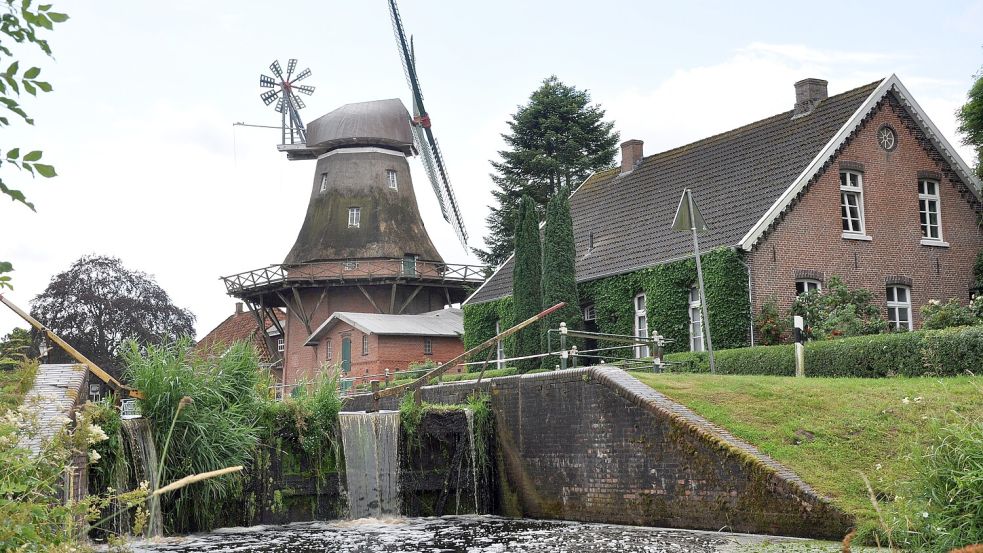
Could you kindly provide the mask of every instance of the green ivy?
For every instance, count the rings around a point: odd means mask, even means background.
[[[646,292],[646,307],[651,329],[675,342],[666,345],[666,352],[689,351],[689,291],[697,279],[694,259],[680,261],[578,284],[581,301],[584,305],[594,304],[598,330],[603,333],[631,335],[634,327],[634,297],[641,292]],[[738,253],[731,248],[721,248],[702,254],[702,260],[712,338],[715,348],[735,348],[749,345],[750,313],[747,272]],[[495,320],[503,320],[503,330],[513,319],[511,298],[507,297],[495,301],[464,306],[464,342],[467,349],[493,336]],[[599,341],[599,346],[604,347],[616,344]],[[509,356],[512,351],[507,341],[505,350]]]
[[[503,298],[489,302],[477,304],[468,304],[463,306],[464,316],[464,334],[463,338],[465,350],[470,349],[495,336],[496,321],[501,321],[500,329],[504,331],[515,324],[514,305],[511,295]],[[504,348],[506,356],[511,357],[514,353],[514,337],[510,337],[505,340]],[[484,361],[488,355],[488,351],[476,353],[470,361]],[[470,366],[474,370],[480,370],[480,366]]]

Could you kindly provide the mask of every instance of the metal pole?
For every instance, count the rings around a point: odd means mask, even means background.
[[[709,356],[710,372],[715,374],[715,361],[710,329],[704,286],[704,282],[696,227],[694,222],[692,193],[690,189],[686,189],[687,201],[687,205],[694,247],[694,252],[696,263],[703,325]]]
[[[803,317],[799,316],[794,316],[794,327],[793,331],[795,362],[795,377],[805,377],[804,339],[803,333],[804,325]]]
[[[566,348],[567,328],[565,322],[560,322],[560,370],[567,370],[567,363],[568,353]]]

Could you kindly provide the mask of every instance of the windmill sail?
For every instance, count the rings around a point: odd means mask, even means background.
[[[429,115],[424,106],[422,92],[415,66],[415,57],[411,43],[407,40],[395,0],[389,0],[390,13],[403,67],[412,95],[413,125],[414,142],[423,159],[423,163],[444,217],[452,226],[462,246],[467,247],[467,233],[456,197],[452,188],[442,153],[432,131]]]

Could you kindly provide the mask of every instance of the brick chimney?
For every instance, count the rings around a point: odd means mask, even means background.
[[[795,89],[796,99],[793,111],[793,118],[805,115],[811,112],[815,106],[828,97],[827,87],[828,81],[816,78],[807,78],[795,83]]]
[[[236,309],[235,313],[238,315],[243,313],[243,302],[236,302]]]
[[[630,172],[641,163],[643,155],[643,141],[636,139],[632,139],[626,141],[621,144],[621,167],[620,174],[624,174]]]

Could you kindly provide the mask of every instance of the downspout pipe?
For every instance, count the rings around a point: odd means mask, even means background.
[[[739,248],[735,248],[735,250],[738,254],[738,261],[743,265],[747,272],[748,278],[749,319],[750,343],[751,348],[755,346],[754,335],[754,319],[752,295],[752,275],[750,265],[744,261],[742,253]]]

